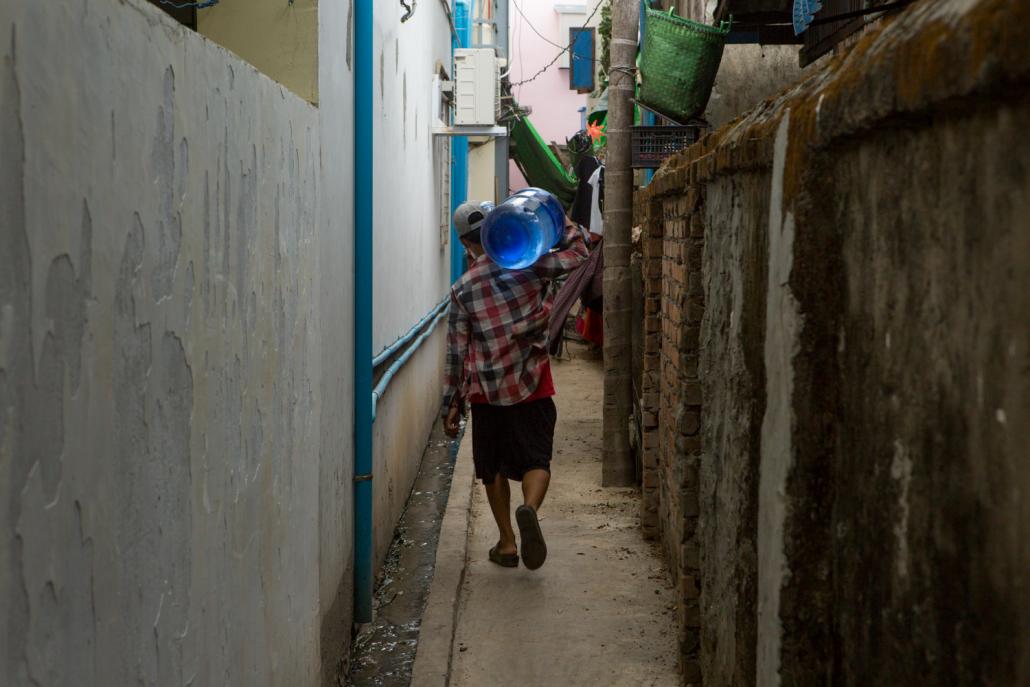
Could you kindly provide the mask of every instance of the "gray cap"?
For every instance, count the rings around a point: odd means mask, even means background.
[[[484,221],[487,212],[482,206],[482,202],[478,201],[470,201],[462,204],[455,210],[453,220],[456,232],[459,238],[463,238],[467,235],[479,229]]]

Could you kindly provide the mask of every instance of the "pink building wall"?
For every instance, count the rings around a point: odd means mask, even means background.
[[[532,77],[558,54],[560,48],[551,44],[566,45],[569,36],[559,36],[559,17],[554,5],[571,4],[568,0],[556,3],[551,0],[511,0],[509,14],[511,69],[509,77],[512,84]],[[557,62],[532,82],[513,88],[513,94],[520,105],[533,108],[529,118],[545,141],[562,144],[581,128],[581,116],[578,109],[587,105],[587,96],[569,89],[569,74],[567,69],[560,69]],[[510,186],[513,191],[528,185],[514,162],[510,162]],[[530,24],[547,39],[537,36]],[[582,3],[593,9],[594,1]]]

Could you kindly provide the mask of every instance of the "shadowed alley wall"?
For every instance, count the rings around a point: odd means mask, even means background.
[[[1012,685],[1030,682],[1028,557],[1030,468],[1030,147],[1020,144],[1030,121],[1030,17],[1024,4],[995,0],[922,2],[879,26],[796,85],[671,160],[637,201],[638,218],[652,238],[644,259],[662,265],[660,283],[646,282],[668,322],[645,340],[645,350],[671,358],[661,341],[679,341],[676,359],[686,362],[696,349],[700,398],[688,383],[692,369],[679,361],[661,383],[655,439],[645,439],[645,485],[656,484],[660,530],[679,577],[687,684]],[[677,419],[698,408],[700,449],[694,454]],[[704,306],[696,341],[689,310]],[[690,260],[695,235],[704,244],[700,262]],[[695,569],[683,564],[695,546],[699,554]]]
[[[5,626],[0,658],[4,684],[317,684],[321,662],[336,664],[349,642],[351,511],[350,289],[340,285],[351,273],[350,203],[337,189],[350,187],[349,131],[320,134],[322,117],[340,129],[350,116],[347,6],[322,13],[334,45],[325,58],[337,71],[322,80],[322,112],[144,2],[53,0],[0,5],[0,503],[0,588]],[[327,165],[333,172],[330,204],[322,208]]]

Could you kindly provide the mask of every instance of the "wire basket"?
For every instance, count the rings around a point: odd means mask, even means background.
[[[695,143],[700,138],[700,126],[634,126],[632,129],[631,166],[636,169],[657,169],[665,159]]]

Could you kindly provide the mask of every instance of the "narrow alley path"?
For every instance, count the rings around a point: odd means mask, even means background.
[[[603,374],[600,362],[574,353],[574,360],[554,362],[558,412],[551,488],[540,515],[549,550],[547,563],[539,571],[501,568],[487,561],[487,550],[496,542],[497,532],[481,485],[472,486],[471,432],[461,446],[437,561],[437,575],[426,611],[415,668],[414,685],[490,686],[615,685],[677,685],[673,595],[659,550],[641,538],[639,526],[639,498],[636,489],[601,489],[601,415]],[[465,550],[465,566],[446,564],[448,557],[459,558]],[[460,588],[456,612],[453,591]]]

